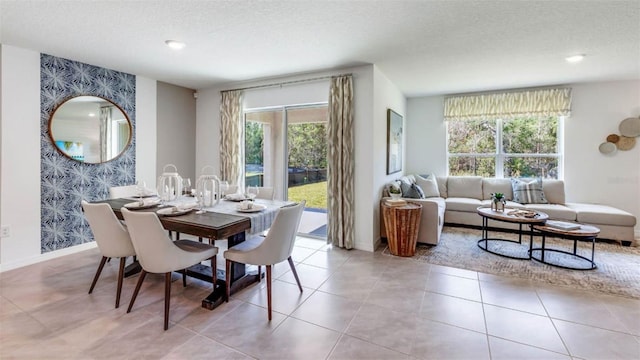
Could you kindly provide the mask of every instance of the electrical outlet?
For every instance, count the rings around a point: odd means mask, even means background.
[[[10,237],[10,227],[8,226],[2,226],[1,229],[0,236],[1,238],[5,238]]]

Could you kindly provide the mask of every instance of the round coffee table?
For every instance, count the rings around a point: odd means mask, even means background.
[[[560,229],[545,225],[533,225],[533,230],[541,234],[542,238],[542,243],[540,248],[532,248],[530,251],[531,259],[538,261],[542,263],[562,268],[576,270],[592,270],[598,268],[594,260],[595,240],[600,231],[597,227],[575,223],[580,228],[568,230],[566,229]],[[586,262],[587,266],[583,267],[564,265],[545,259],[545,252],[565,254],[580,262]],[[545,247],[546,236],[553,236],[574,241],[572,252],[559,249],[550,249]],[[591,241],[591,259],[581,255],[577,254],[577,241]],[[540,257],[534,257],[533,252],[540,252]]]
[[[478,207],[477,212],[482,218],[482,239],[478,240],[477,244],[479,248],[490,253],[508,258],[524,260],[530,260],[533,243],[533,225],[543,225],[548,218],[548,215],[541,212],[530,212],[525,214],[523,209],[505,208],[504,211],[497,211],[493,210],[489,207]],[[497,238],[489,238],[488,231],[488,223],[489,219],[498,221],[519,224],[518,241],[514,240]],[[527,255],[522,255],[514,254],[514,251],[507,252],[508,248],[502,249],[504,243],[509,243],[522,245],[523,225],[529,225],[529,248],[525,251],[521,251]],[[495,244],[492,250],[490,244]]]

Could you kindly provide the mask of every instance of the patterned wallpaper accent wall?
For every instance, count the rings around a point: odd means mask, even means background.
[[[93,236],[82,212],[81,205],[82,198],[90,201],[107,198],[109,187],[135,183],[135,90],[135,76],[133,75],[49,55],[41,54],[41,228],[42,232],[41,251],[43,253],[93,241]],[[122,108],[130,119],[134,135],[130,145],[121,156],[114,160],[100,164],[90,164],[72,160],[62,155],[51,142],[48,133],[48,122],[53,111],[59,104],[72,97],[81,95],[99,96],[108,99]]]

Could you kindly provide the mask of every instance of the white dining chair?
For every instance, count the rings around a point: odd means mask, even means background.
[[[215,289],[216,281],[216,256],[219,249],[215,246],[188,240],[179,240],[173,241],[167,236],[157,215],[153,212],[138,212],[130,211],[123,207],[121,211],[128,227],[133,245],[142,269],[127,311],[128,314],[132,308],[145,277],[147,273],[165,274],[164,330],[168,330],[171,286],[171,272],[176,271],[182,271],[184,280],[184,270],[207,259],[211,260],[213,289]]]
[[[119,307],[126,257],[136,255],[134,248],[127,229],[116,217],[110,205],[105,203],[89,203],[83,200],[82,205],[83,210],[102,256],[102,258],[89,290],[90,295],[94,288],[107,260],[111,258],[120,258],[115,308]]]
[[[124,198],[137,197],[139,194],[138,187],[135,185],[127,185],[123,186],[115,186],[109,188],[109,197],[112,199]]]
[[[274,200],[274,198],[275,192],[273,187],[257,187],[258,191],[258,193],[256,197],[257,199]]]
[[[266,237],[256,235],[232,247],[224,252],[224,256],[226,260],[226,300],[228,303],[230,291],[230,279],[231,261],[258,266],[258,276],[260,276],[260,266],[266,265],[268,313],[268,319],[272,320],[272,298],[271,294],[272,278],[272,265],[287,260],[298,285],[300,292],[303,291],[295,266],[291,257],[300,220],[305,204],[305,200],[297,204],[280,208],[272,224]]]

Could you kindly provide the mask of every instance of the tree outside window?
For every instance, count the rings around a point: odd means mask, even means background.
[[[561,122],[559,118],[518,118],[510,120],[456,120],[447,122],[448,140],[448,153],[449,175],[474,175],[486,177],[529,177],[558,178],[561,159],[559,140],[559,129]]]

